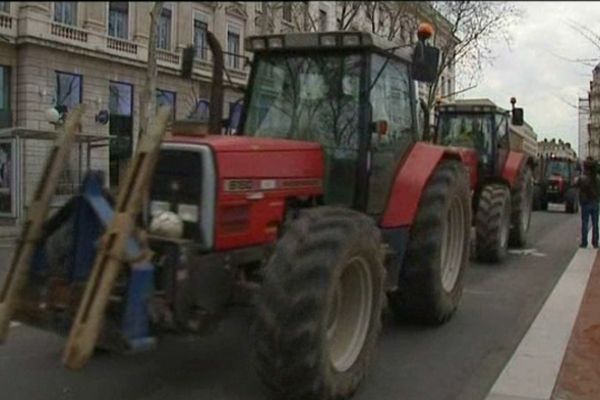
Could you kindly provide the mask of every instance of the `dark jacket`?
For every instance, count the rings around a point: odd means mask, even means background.
[[[600,197],[599,182],[596,176],[593,172],[592,174],[585,174],[580,178],[578,182],[580,203],[583,204],[593,203],[597,203],[600,201]]]

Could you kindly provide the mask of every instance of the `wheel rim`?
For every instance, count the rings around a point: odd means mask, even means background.
[[[340,372],[344,372],[352,366],[361,352],[369,329],[372,311],[373,297],[372,275],[367,262],[361,257],[353,257],[345,266],[334,288],[333,303],[329,311],[328,320],[327,337],[330,361],[334,369]]]
[[[455,197],[452,202],[450,208],[448,209],[442,235],[441,260],[441,272],[442,286],[447,292],[451,292],[454,288],[461,269],[464,249],[463,244],[464,236],[464,209],[459,197]]]

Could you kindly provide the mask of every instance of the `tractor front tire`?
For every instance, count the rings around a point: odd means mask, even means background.
[[[578,194],[576,189],[574,188],[569,188],[565,194],[565,209],[567,213],[569,213],[573,214],[578,212]]]
[[[399,281],[398,290],[389,294],[389,302],[394,315],[401,319],[406,318],[427,324],[438,325],[448,321],[456,310],[462,297],[463,277],[469,261],[471,218],[471,200],[468,174],[460,162],[452,160],[446,160],[441,163],[433,174],[422,195],[414,222],[411,228],[405,261]]]
[[[476,254],[479,261],[496,263],[503,260],[506,255],[510,229],[511,207],[511,198],[509,190],[505,185],[499,184],[490,184],[483,187],[480,194],[475,220],[476,236]]]
[[[332,207],[322,207],[302,212],[291,225],[277,244],[273,255],[265,268],[264,281],[257,298],[256,319],[254,326],[255,356],[258,373],[263,382],[270,388],[277,399],[342,399],[352,395],[366,375],[381,328],[381,317],[384,300],[384,285],[385,273],[380,232],[371,218],[354,211]]]
[[[512,199],[511,228],[509,239],[509,244],[518,247],[524,247],[526,243],[531,220],[532,206],[534,191],[534,186],[531,167],[525,165],[521,170],[514,189]]]

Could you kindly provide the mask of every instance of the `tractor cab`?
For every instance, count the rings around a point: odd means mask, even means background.
[[[458,100],[454,103],[438,106],[438,117],[435,138],[436,142],[444,146],[464,148],[475,150],[469,151],[475,159],[476,169],[479,176],[500,176],[511,147],[509,129],[510,119],[510,113],[486,99],[474,99],[472,100]]]
[[[254,53],[253,67],[245,101],[245,114],[242,121],[242,134],[249,137],[315,142],[321,145],[324,159],[324,203],[348,206],[376,214],[383,212],[395,172],[394,167],[410,147],[418,140],[416,114],[417,99],[413,79],[430,80],[437,67],[437,49],[425,45],[420,41],[415,50],[407,46],[397,46],[373,34],[361,32],[327,32],[261,36],[249,38],[245,47]]]

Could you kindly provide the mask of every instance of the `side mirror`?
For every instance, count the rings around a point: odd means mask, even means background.
[[[512,125],[518,126],[522,126],[524,123],[524,113],[523,108],[514,108],[512,111]]]
[[[194,46],[190,45],[183,50],[182,57],[182,62],[181,77],[187,79],[191,79],[193,74],[193,70],[195,55],[196,50]]]
[[[435,47],[426,45],[423,41],[419,41],[416,45],[413,54],[413,58],[411,71],[412,79],[421,82],[432,83],[436,80],[440,56],[440,50]]]

